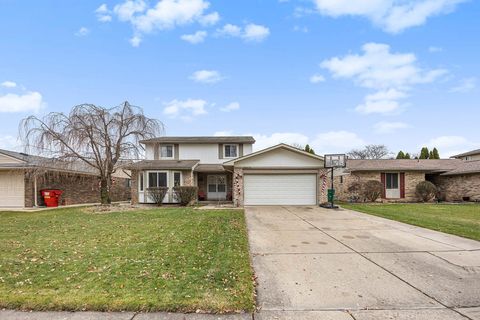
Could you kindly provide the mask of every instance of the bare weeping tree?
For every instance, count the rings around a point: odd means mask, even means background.
[[[118,170],[123,161],[130,159],[138,159],[142,150],[139,141],[145,139],[151,138],[163,132],[163,125],[160,121],[146,117],[141,108],[131,105],[126,101],[118,106],[111,108],[106,108],[90,104],[82,104],[74,107],[69,114],[58,112],[52,112],[41,118],[34,116],[30,116],[22,120],[20,127],[20,137],[27,150],[35,150],[36,154],[52,157],[63,162],[83,163],[92,168],[99,174],[101,203],[106,204],[111,203],[110,193],[113,174]]]
[[[372,145],[367,145],[362,149],[354,149],[347,153],[348,157],[351,159],[384,159],[388,156],[390,155],[390,151],[388,149],[385,145],[376,145],[370,144]]]

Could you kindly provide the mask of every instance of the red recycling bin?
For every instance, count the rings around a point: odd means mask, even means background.
[[[59,199],[61,195],[63,192],[62,190],[54,189],[43,189],[45,190],[41,190],[41,194],[47,207],[58,207],[59,203]]]

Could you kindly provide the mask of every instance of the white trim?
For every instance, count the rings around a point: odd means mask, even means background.
[[[223,157],[226,159],[235,159],[239,157],[239,144],[229,143],[225,144],[223,144]],[[226,154],[225,150],[227,146],[235,146],[236,150],[236,156],[226,156]]]
[[[174,144],[161,144],[158,151],[159,153],[159,159],[174,159],[175,155],[175,148]],[[167,156],[165,157],[162,156],[162,148],[164,147],[172,147],[172,156],[170,157]]]
[[[315,155],[299,149],[286,144],[281,143],[277,145],[257,151],[249,154],[223,163],[225,165],[230,166],[234,166],[236,162],[239,162],[271,151],[282,148],[294,152],[319,160],[324,161],[323,157],[321,156]]]

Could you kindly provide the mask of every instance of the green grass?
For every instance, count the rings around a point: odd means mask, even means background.
[[[188,208],[169,208],[96,214],[80,208],[27,213],[23,212],[0,212],[0,308],[40,310],[157,311],[180,311],[187,312],[199,310],[219,312],[252,311],[254,307],[254,282],[249,256],[246,229],[243,210],[195,210]]]
[[[480,205],[476,204],[342,204],[342,207],[353,210],[418,226],[477,240],[480,240]]]

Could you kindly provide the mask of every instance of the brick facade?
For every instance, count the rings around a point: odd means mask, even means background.
[[[473,174],[460,175],[444,176],[437,176],[433,177],[433,182],[438,188],[442,197],[445,198],[441,200],[450,201],[460,201],[464,200],[475,201],[480,201],[480,173]]]
[[[334,177],[334,185],[336,192],[336,199],[343,201],[348,201],[351,196],[348,191],[349,186],[354,182],[364,183],[371,180],[381,181],[381,172],[375,171],[359,171],[353,173]],[[407,171],[405,174],[405,197],[397,199],[383,199],[388,201],[403,202],[414,202],[418,200],[415,194],[415,190],[418,183],[425,180],[425,172]],[[331,180],[329,176],[329,187]]]
[[[244,178],[243,169],[239,168],[235,168],[234,170],[233,177],[233,198],[234,206],[237,207],[242,207],[244,204],[244,196],[243,192],[244,188]]]
[[[100,194],[99,181],[98,177],[90,175],[72,174],[60,173],[50,171],[36,177],[37,183],[37,201],[38,205],[44,205],[40,192],[43,189],[59,189],[63,191],[60,201],[60,205],[65,205],[95,203],[100,203]],[[129,179],[125,178],[114,177],[112,182],[111,201],[125,201],[130,200],[130,192]],[[34,185],[35,177],[31,172],[26,172],[25,177],[25,207],[31,207],[35,205]]]

